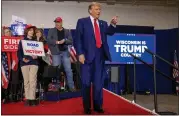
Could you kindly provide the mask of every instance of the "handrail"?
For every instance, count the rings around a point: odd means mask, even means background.
[[[135,75],[136,70],[135,67],[136,63],[136,59],[148,66],[153,69],[154,73],[154,90],[155,88],[154,93],[154,104],[155,112],[158,112],[157,99],[157,92],[156,88],[157,90],[156,83],[156,71],[160,73],[162,76],[166,77],[171,80],[174,81],[174,82],[178,87],[179,83],[175,81],[175,79],[168,76],[163,73],[157,69],[156,68],[156,57],[160,59],[168,64],[177,70],[179,70],[179,69],[172,64],[167,61],[158,55],[151,52],[150,50],[146,49],[145,50],[152,55],[153,61],[153,66],[152,66],[148,64],[144,61],[141,59],[130,53],[129,54],[133,57],[135,62],[134,63],[134,101],[136,101],[136,88],[135,90],[136,86],[135,80],[136,78],[136,73]],[[178,105],[179,103],[179,94],[177,94],[178,96]],[[178,106],[178,115],[179,113],[179,104]]]
[[[148,49],[144,48],[146,52],[151,53],[149,54],[154,55],[160,59],[168,64],[174,68],[179,71],[179,68],[175,66],[163,58],[156,54],[152,52]]]
[[[152,55],[153,59],[153,61],[155,61],[154,58],[156,58],[156,57],[163,61],[175,69],[179,71],[179,68],[175,66],[163,58],[156,54],[152,52],[148,49],[144,48],[146,52],[147,52]],[[178,100],[178,115],[179,113],[179,95],[177,92]],[[155,104],[156,107],[157,105],[157,99],[156,102],[154,98]],[[178,83],[172,79],[172,81],[174,81],[177,86],[178,84]],[[154,77],[155,81],[156,79],[156,75],[154,75]],[[154,69],[154,74],[155,74],[156,69]],[[156,92],[154,96],[155,96],[156,99]],[[157,107],[154,109],[159,109]],[[156,91],[156,87],[155,88],[155,93]],[[156,64],[153,65],[156,66]],[[156,86],[156,82],[155,83]],[[178,3],[179,3],[179,2],[178,1]],[[178,8],[179,10],[179,7]],[[170,79],[171,79],[171,78],[170,77]]]
[[[175,79],[168,76],[160,71],[160,70],[157,69],[155,70],[163,76],[166,77],[171,80],[174,81],[175,84],[178,85],[179,85],[178,81],[177,83]],[[154,67],[148,64],[144,61],[134,55],[130,53],[128,54],[130,55],[144,64],[148,66],[153,69]]]

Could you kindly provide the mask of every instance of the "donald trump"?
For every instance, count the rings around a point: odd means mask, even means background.
[[[117,22],[117,16],[113,17],[111,21],[109,27],[107,23],[108,22],[99,19],[101,12],[101,6],[100,4],[96,2],[92,2],[88,7],[89,17],[79,19],[77,23],[76,31],[76,35],[74,41],[74,46],[76,50],[79,59],[80,65],[81,63],[80,69],[82,84],[82,89],[83,103],[84,113],[87,114],[91,114],[91,81],[93,84],[92,83],[93,93],[93,105],[94,111],[98,112],[99,113],[103,113],[104,111],[102,107],[103,103],[103,89],[102,91],[104,79],[102,74],[105,62],[105,60],[107,60],[111,61],[111,59],[107,42],[107,35],[112,35],[115,33],[115,29]]]

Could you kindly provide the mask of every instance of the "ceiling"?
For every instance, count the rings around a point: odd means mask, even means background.
[[[106,3],[110,5],[119,4],[124,4],[139,5],[145,5],[160,6],[164,6],[173,7],[177,7],[179,6],[178,2],[179,4],[179,0],[1,0],[4,1],[41,1],[52,2],[57,1],[61,2],[66,1],[70,1],[85,2],[91,2],[95,1],[103,3]]]

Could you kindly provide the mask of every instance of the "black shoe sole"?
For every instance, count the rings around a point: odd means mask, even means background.
[[[36,100],[31,100],[30,102],[30,106],[37,106],[38,104]]]
[[[90,109],[88,110],[84,110],[84,113],[87,114],[91,114],[91,110]]]
[[[91,111],[85,111],[84,113],[88,115],[91,114]]]
[[[30,101],[26,102],[28,101],[25,101],[24,106],[30,106]]]
[[[104,110],[102,109],[94,109],[95,112],[100,113],[104,113]]]

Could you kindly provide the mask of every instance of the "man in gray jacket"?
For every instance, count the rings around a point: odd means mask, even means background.
[[[66,73],[69,89],[71,91],[75,91],[75,89],[74,84],[72,71],[71,66],[70,55],[68,51],[68,45],[71,45],[73,41],[72,42],[72,37],[70,31],[62,27],[62,19],[61,17],[57,17],[54,22],[55,22],[55,28],[50,29],[48,33],[47,42],[49,46],[52,56],[52,64],[53,66],[57,66],[60,67],[62,63],[63,65]]]

